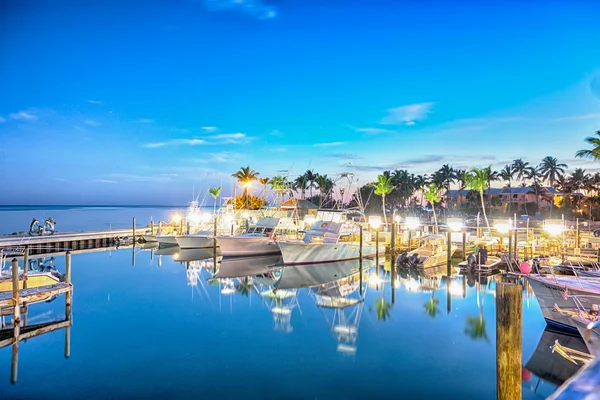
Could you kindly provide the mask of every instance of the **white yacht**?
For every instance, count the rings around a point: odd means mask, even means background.
[[[310,230],[305,233],[303,241],[277,241],[280,250],[285,264],[307,264],[351,260],[360,258],[360,248],[359,237],[361,227],[352,221],[346,219],[346,213],[340,210],[332,210],[330,211],[318,211],[315,222]],[[385,248],[382,244],[378,250],[375,245],[363,243],[362,252],[363,257],[375,256],[379,251],[380,255],[385,253]]]
[[[276,241],[289,239],[296,240],[298,237],[298,229],[292,218],[260,218],[254,226],[250,227],[246,233],[230,236],[218,236],[217,239],[219,246],[224,257],[246,256],[275,254],[279,254],[280,251],[276,244]]]
[[[557,326],[561,328],[573,331],[577,330],[570,315],[568,314],[578,313],[581,307],[587,310],[592,309],[594,304],[600,304],[600,278],[594,278],[561,275],[543,276],[527,275],[526,277],[535,294],[544,317],[549,324]],[[575,296],[579,302],[574,301]]]
[[[404,252],[398,256],[396,262],[398,266],[406,266],[416,268],[432,268],[447,265],[448,251],[445,235],[429,235],[422,238],[420,246],[416,249],[409,252]],[[455,245],[451,245],[450,251],[451,256],[457,248]]]
[[[295,265],[284,266],[281,271],[281,276],[274,286],[277,289],[304,288],[312,287],[336,281],[360,272],[360,265],[359,260],[351,260],[347,261],[333,262],[324,264],[314,263],[316,264],[295,266]],[[375,266],[375,261],[371,259],[364,259],[362,267],[364,272]]]

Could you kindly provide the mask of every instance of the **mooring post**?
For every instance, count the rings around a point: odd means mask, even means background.
[[[71,284],[71,252],[67,251],[65,255],[66,266],[65,279],[65,280],[67,284]],[[68,291],[66,293],[66,308],[70,311],[71,302],[72,288]]]
[[[29,246],[27,245],[25,246],[24,255],[24,274],[23,289],[26,289],[28,286],[27,277],[28,279],[29,259]]]
[[[509,230],[508,239],[508,250],[509,260],[512,256],[512,251],[513,243],[512,238],[512,234]]]
[[[363,248],[362,250],[363,244],[363,229],[362,225],[360,225],[359,236],[359,273],[360,277],[359,278],[360,294],[362,297],[363,293]]]
[[[151,235],[154,235],[154,223],[152,219],[151,218],[150,225],[151,231]]]
[[[14,325],[19,325],[21,320],[20,315],[20,306],[19,291],[20,287],[19,276],[19,269],[18,262],[16,258],[14,258],[11,263],[12,281],[12,287],[14,307]]]
[[[378,228],[375,230],[376,234],[376,245],[375,249],[376,267],[376,276],[379,277],[379,234],[379,230]]]
[[[65,335],[64,354],[64,358],[68,359],[70,356],[70,343],[71,345],[70,334],[71,326],[67,326],[65,329]]]
[[[396,303],[395,302],[395,276],[396,272],[395,261],[395,225],[393,221],[391,224],[391,246],[390,253],[391,251],[390,270],[391,268],[390,276],[391,296],[392,304]]]
[[[14,341],[12,346],[11,363],[11,373],[10,380],[11,384],[15,384],[17,382],[18,374],[18,359],[19,345],[20,325],[15,323],[14,325],[13,338]]]
[[[576,233],[575,242],[575,246],[578,250],[580,247],[580,237],[579,222],[579,218],[577,218],[576,221]]]
[[[135,246],[135,242],[136,228],[136,219],[134,216],[132,223],[132,234],[133,246]]]
[[[462,235],[462,261],[465,261],[467,257],[466,254],[466,232],[467,231],[463,230]]]
[[[411,240],[412,232],[409,228],[408,230],[408,251],[411,251]]]
[[[452,249],[451,242],[451,230],[448,230],[447,233],[447,275],[448,279],[449,279],[451,275],[451,271],[452,267],[451,262]]]
[[[522,398],[521,376],[522,358],[522,285],[498,282],[497,286],[496,309],[496,344],[497,366],[497,400],[510,400]]]
[[[190,232],[190,223],[189,220],[186,224],[186,234],[188,234],[189,236]]]
[[[157,236],[163,235],[162,234],[163,221],[159,221]]]

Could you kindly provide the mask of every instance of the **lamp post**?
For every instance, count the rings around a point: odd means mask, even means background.
[[[375,229],[376,241],[375,249],[376,265],[376,271],[377,277],[379,274],[379,228],[381,225],[381,217],[379,216],[370,216],[369,219],[369,224],[373,230],[374,229]]]
[[[452,265],[451,267],[452,245],[452,232],[460,232],[463,228],[463,223],[462,219],[458,218],[447,218],[447,224],[449,228],[447,234],[447,275],[449,280],[451,275],[451,271]],[[463,246],[464,249],[464,243]]]

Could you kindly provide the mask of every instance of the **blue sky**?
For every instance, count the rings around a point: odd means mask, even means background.
[[[3,1],[0,14],[0,195],[0,204],[186,204],[193,189],[223,184],[225,195],[232,191],[231,174],[246,164],[268,177],[286,168],[293,177],[309,168],[332,175],[340,171],[343,160],[353,160],[363,184],[385,169],[405,168],[415,173],[431,173],[445,163],[464,168],[491,164],[498,168],[520,156],[534,163],[550,154],[573,167],[598,168],[594,163],[572,159],[584,138],[600,128],[600,32],[597,27],[600,3],[593,1],[508,1],[485,5],[472,1],[318,1],[280,0],[74,1]]]

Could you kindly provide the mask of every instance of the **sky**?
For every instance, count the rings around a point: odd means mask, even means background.
[[[598,171],[597,163],[574,159],[575,151],[586,146],[582,139],[600,129],[600,31],[597,23],[600,1],[482,1],[235,0],[109,1],[7,0],[0,3],[0,204],[129,204],[182,205],[210,187],[222,185],[224,195],[232,194],[232,174],[247,164],[266,178],[286,169],[291,179],[309,169],[332,176],[343,171],[356,172],[361,184],[371,181],[384,170],[405,169],[417,174],[432,173],[446,162],[460,169],[491,165],[498,169],[518,157],[536,164],[549,154],[575,168]]]

